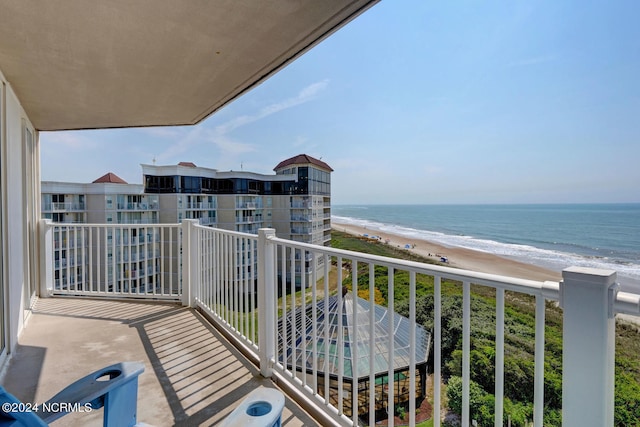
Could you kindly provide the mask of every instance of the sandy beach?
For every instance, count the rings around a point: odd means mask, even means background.
[[[365,228],[348,224],[343,224],[332,221],[332,228],[339,231],[361,236],[365,234],[378,236],[382,242],[402,248],[410,244],[411,251],[426,258],[440,260],[440,256],[446,257],[450,266],[470,270],[487,273],[527,279],[541,281],[547,280],[560,281],[562,273],[488,253],[457,247],[449,247],[425,240],[414,238],[409,238],[376,230],[369,230]]]

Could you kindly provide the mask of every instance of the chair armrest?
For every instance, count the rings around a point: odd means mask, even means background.
[[[56,408],[52,411],[37,413],[44,422],[49,423],[67,414],[70,411],[58,410],[63,407],[59,404],[81,406],[90,403],[92,411],[105,406],[105,425],[109,425],[108,418],[112,416],[111,412],[117,412],[122,414],[133,411],[133,423],[135,425],[137,397],[137,384],[138,376],[145,370],[142,362],[122,362],[98,370],[74,382],[47,401],[45,407]],[[130,406],[125,410],[120,407],[115,409],[107,407],[113,405],[124,405]]]

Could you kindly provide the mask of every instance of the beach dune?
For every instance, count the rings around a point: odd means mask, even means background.
[[[338,223],[332,220],[332,229],[359,236],[366,234],[370,236],[377,236],[379,240],[395,247],[404,248],[409,244],[409,250],[423,257],[439,261],[442,257],[446,257],[450,266],[479,272],[526,279],[540,281],[561,281],[561,272],[552,270],[499,256],[494,254],[458,247],[449,247],[425,240],[416,238],[411,238],[377,230],[372,230],[349,224]]]

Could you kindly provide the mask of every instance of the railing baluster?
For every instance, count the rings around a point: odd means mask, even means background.
[[[312,363],[312,394],[317,394],[318,386],[317,377],[318,351],[317,340],[318,342],[317,331],[317,268],[318,268],[316,255],[314,252],[311,259],[312,267],[312,278],[311,282],[312,290]]]
[[[394,344],[395,325],[394,324],[394,300],[395,296],[394,287],[394,267],[388,267],[388,314],[389,318],[388,329],[388,360],[390,361],[387,374],[387,403],[388,425],[390,427],[394,426],[395,403],[394,398],[394,369],[393,362],[395,353]]]
[[[200,282],[196,299],[196,305],[204,306],[203,308],[211,313],[212,309],[212,288],[213,284],[212,275],[212,235],[204,231],[202,233],[201,241],[199,244],[202,255],[202,279]]]
[[[257,305],[255,300],[256,296],[255,294],[257,290],[255,284],[257,276],[257,246],[256,245],[257,243],[255,239],[250,239],[251,245],[250,244],[252,257],[254,261],[254,266],[256,266],[253,270],[251,285],[250,301],[251,309],[251,338],[250,342],[257,345],[257,335],[255,321],[256,316],[255,314],[258,309]]]
[[[503,425],[503,410],[504,388],[504,297],[505,293],[503,288],[498,288],[496,291],[496,314],[495,363],[495,407],[494,422],[497,427]]]
[[[91,235],[95,235],[95,259],[94,257],[90,255],[89,262],[92,266],[94,258],[96,261],[95,275],[90,275],[92,281],[95,276],[95,289],[98,293],[102,290],[100,285],[101,279],[101,268],[102,263],[101,254],[101,236],[103,230],[97,227],[91,227]],[[92,251],[94,246],[90,245]],[[106,261],[105,264],[106,267]]]
[[[217,249],[216,247],[218,235],[214,233],[209,240],[209,286],[207,286],[209,293],[209,298],[207,302],[207,308],[211,310],[214,314],[218,314],[217,305],[217,297],[216,299],[218,283],[216,279],[217,265]]]
[[[124,291],[131,294],[133,271],[133,267],[132,260],[133,262],[132,253],[132,235],[131,231],[132,231],[131,227],[126,228],[127,233],[127,242],[128,260],[126,264],[128,267],[128,272],[129,272],[127,280],[123,281],[123,283],[127,283],[127,287]]]
[[[331,259],[328,254],[324,254],[324,266],[325,270],[324,281],[324,339],[323,347],[324,351],[324,396],[325,402],[330,403],[330,389],[329,385],[330,377],[329,375],[331,366],[335,364],[332,359],[331,355],[330,334],[330,330],[329,295],[329,282],[328,278]],[[339,281],[338,283],[338,289],[340,289]]]
[[[81,272],[80,275],[82,283],[82,289],[91,292],[91,288],[88,285],[86,275],[87,271],[87,267],[85,264],[86,250],[87,250],[85,242],[85,230],[86,232],[84,225],[80,228],[82,244],[81,249],[81,259],[76,268],[76,275],[78,275],[77,272],[79,268]]]
[[[376,349],[375,340],[375,310],[374,306],[375,300],[375,265],[371,261],[369,264],[369,301],[370,305],[369,314],[369,345],[370,349],[369,362],[369,425],[374,426],[376,422],[375,415],[375,366]]]
[[[415,406],[416,402],[415,396],[416,384],[415,378],[416,376],[416,275],[415,271],[410,271],[410,323],[409,356],[410,360],[409,369],[410,374],[409,401],[409,425],[414,426],[416,422],[415,418],[416,412]]]
[[[433,386],[434,394],[433,417],[432,415],[434,427],[440,427],[441,419],[441,348],[442,344],[441,319],[441,277],[435,275],[434,280],[434,336],[434,367]]]
[[[200,301],[206,301],[206,295],[203,290],[203,287],[207,285],[208,264],[207,237],[202,230],[196,227],[197,235],[195,246],[200,267],[197,271],[197,281],[195,285],[195,293],[192,297],[192,301],[196,304]]]
[[[230,287],[231,267],[230,268],[231,260],[231,236],[227,235],[224,238],[224,247],[223,266],[223,270],[224,274],[222,283],[223,291],[223,318],[226,324],[230,327],[231,323],[229,319],[231,311],[230,307],[231,285]]]
[[[81,258],[83,246],[80,241],[82,234],[82,227],[74,227],[74,245],[73,258],[72,272],[75,283],[76,291],[82,290],[81,281],[78,280],[78,270],[81,266]]]
[[[238,246],[239,240],[237,237],[233,237],[231,242],[232,244],[231,262],[232,276],[232,287],[231,285],[232,293],[232,306],[233,310],[232,315],[232,324],[234,328],[237,332],[239,328],[238,321],[238,297],[239,295],[238,290],[239,276],[240,272],[239,268],[240,262],[240,251]]]
[[[221,309],[220,300],[220,291],[221,293],[220,284],[221,278],[220,274],[221,264],[220,266],[221,258],[221,238],[220,234],[216,234],[214,240],[214,251],[218,255],[214,257],[214,303],[213,305],[214,313],[219,319],[219,314]]]
[[[240,323],[241,329],[240,334],[246,337],[248,336],[248,303],[249,281],[249,252],[248,239],[242,238],[242,277],[241,281],[242,285],[241,296],[241,304],[243,312],[241,317],[242,321]]]
[[[171,242],[174,229],[165,227],[159,226],[154,228],[154,241],[159,248],[160,257],[159,262],[159,280],[155,283],[156,293],[159,295],[164,295],[166,289],[173,289],[173,269],[176,262],[173,257],[172,246]],[[180,238],[181,234],[181,230],[176,230],[176,243],[181,244]],[[182,276],[177,277],[176,288],[178,288],[182,282]],[[177,250],[178,254],[182,250],[178,246]],[[177,274],[181,275],[182,272],[178,269]]]
[[[358,341],[359,337],[358,330],[358,304],[357,300],[358,296],[358,263],[355,259],[351,261],[352,281],[352,324],[350,330],[352,370],[351,369],[352,387],[352,395],[351,399],[352,403],[352,420],[355,426],[358,424],[358,413],[359,409],[358,392],[358,380],[359,376],[358,363]]]
[[[111,292],[114,293],[116,292],[117,281],[118,279],[119,271],[117,271],[117,263],[116,263],[118,255],[116,251],[116,239],[120,236],[116,234],[116,228],[112,226],[112,239],[111,243],[112,247],[112,285]]]
[[[104,279],[103,277],[104,289],[101,290],[107,295],[109,291],[109,277],[110,263],[112,273],[114,269],[113,264],[113,257],[116,255],[111,251],[111,264],[109,261],[109,241],[108,237],[110,232],[113,233],[109,228],[105,228],[103,235],[104,239],[101,245],[103,248],[103,255],[105,263],[104,273],[103,271]],[[112,240],[114,237],[112,234]]]
[[[538,295],[536,298],[535,336],[535,345],[534,356],[535,360],[534,375],[534,427],[542,427],[543,423],[544,399],[544,362],[545,340],[545,297]]]
[[[65,229],[65,233],[66,239],[65,246],[66,248],[64,262],[66,263],[65,267],[66,275],[65,274],[66,280],[66,289],[71,291],[70,274],[71,276],[69,259],[70,251],[70,238],[71,240],[70,232],[70,228],[68,225]]]
[[[340,416],[344,413],[343,396],[344,382],[343,384],[344,366],[344,347],[343,336],[344,332],[343,325],[343,297],[344,293],[342,287],[343,287],[342,268],[342,257],[337,257],[337,266],[338,302],[338,306],[337,331],[336,329],[337,339],[338,377],[338,412]]]
[[[469,406],[470,394],[470,283],[466,281],[463,284],[463,324],[462,363],[462,425],[466,426],[470,425],[470,410]]]
[[[138,229],[138,239],[142,239],[142,244],[141,248],[144,255],[144,259],[142,264],[143,272],[142,276],[144,279],[144,285],[139,286],[139,293],[148,293],[150,284],[149,281],[150,279],[148,270],[149,262],[154,258],[149,256],[149,243],[146,237],[146,231],[149,229],[148,228]]]

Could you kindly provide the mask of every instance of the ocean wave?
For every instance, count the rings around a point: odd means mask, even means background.
[[[431,241],[449,247],[459,247],[493,254],[559,271],[570,266],[586,267],[613,270],[617,271],[620,276],[624,276],[636,280],[640,280],[640,264],[603,256],[586,255],[542,248],[524,244],[504,243],[486,239],[482,239],[466,235],[453,235],[440,232],[416,229],[408,227],[349,217],[332,215],[332,220],[338,223],[363,227],[375,231],[379,231],[406,237]]]

